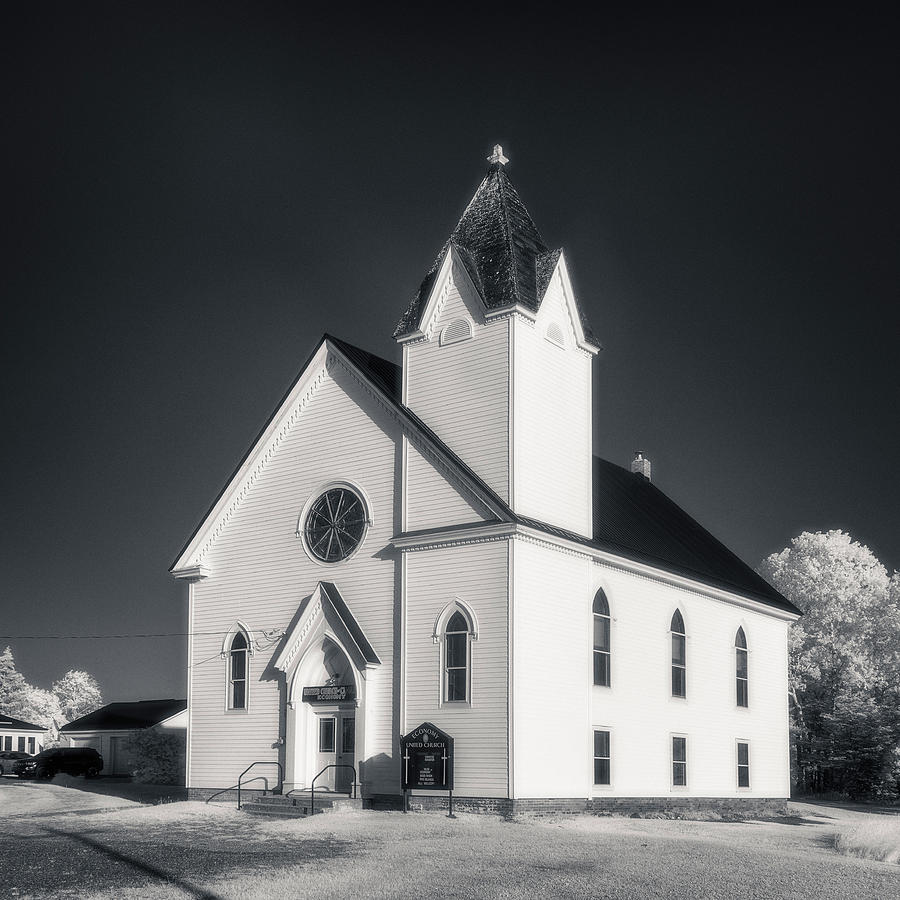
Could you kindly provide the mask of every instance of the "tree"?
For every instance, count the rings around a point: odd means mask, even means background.
[[[7,646],[0,656],[0,712],[18,718],[25,718],[22,714],[26,707],[25,697],[29,687],[23,675],[17,671],[11,647]]]
[[[68,723],[99,708],[102,704],[102,695],[98,684],[95,678],[86,672],[78,670],[69,670],[64,676],[52,685],[52,690],[58,699],[63,716]]]
[[[27,690],[25,694],[25,708],[23,718],[27,721],[47,728],[49,732],[47,742],[54,742],[58,739],[59,729],[66,721],[63,715],[58,698],[53,692],[29,685],[27,685]]]
[[[795,771],[800,788],[807,791],[840,791],[860,796],[897,791],[897,749],[900,743],[900,583],[896,572],[892,579],[871,551],[842,531],[804,533],[793,539],[788,548],[765,559],[759,572],[805,613],[802,619],[792,627],[790,639],[790,689]]]

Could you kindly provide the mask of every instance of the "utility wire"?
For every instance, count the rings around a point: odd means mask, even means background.
[[[152,633],[130,634],[88,635],[59,634],[55,635],[0,635],[0,640],[55,640],[72,639],[79,640],[143,638],[162,638],[188,636],[216,636],[229,634],[231,629],[222,631],[183,633]],[[260,630],[265,637],[269,631],[284,631],[283,625],[275,628]]]

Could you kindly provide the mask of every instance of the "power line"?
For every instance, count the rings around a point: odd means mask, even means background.
[[[133,634],[85,635],[64,634],[48,635],[0,635],[0,640],[63,640],[68,639],[83,640],[143,638],[164,638],[190,636],[221,636],[231,633],[231,629],[222,631],[183,633],[143,633]],[[274,628],[261,630],[262,636],[271,637],[270,632],[283,632],[284,628],[279,626]]]

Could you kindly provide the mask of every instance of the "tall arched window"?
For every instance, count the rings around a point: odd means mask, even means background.
[[[736,634],[735,643],[736,700],[738,707],[748,707],[748,655],[746,638],[742,627],[739,627]]]
[[[596,594],[593,603],[593,684],[600,686],[610,686],[611,682],[610,651],[610,615],[608,602],[604,592],[601,588]]]
[[[238,632],[231,642],[228,657],[228,709],[247,709],[247,665],[249,645],[243,632]]]
[[[445,702],[464,702],[469,700],[471,684],[470,625],[463,613],[457,609],[449,619],[444,630],[443,651],[443,698]]]
[[[672,696],[681,697],[686,697],[686,639],[683,619],[680,611],[676,610],[672,618],[670,627],[671,635],[671,659]]]

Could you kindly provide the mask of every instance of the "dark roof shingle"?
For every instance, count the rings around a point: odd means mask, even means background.
[[[49,730],[43,726],[33,724],[4,714],[0,711],[0,730],[29,731],[41,732]]]
[[[105,730],[138,729],[153,726],[186,709],[188,701],[175,699],[126,702],[114,702],[77,719],[61,728],[61,732]]]
[[[486,493],[507,511],[509,519],[563,537],[717,587],[748,595],[768,605],[796,614],[800,611],[657,487],[642,476],[595,456],[593,460],[593,535],[591,540],[540,521],[512,513],[490,487],[486,485],[426,426],[424,432],[430,439],[444,448],[447,456],[464,467],[469,476],[478,480]],[[333,338],[338,347],[407,414],[412,414],[401,404],[400,387],[401,370],[399,366]]]
[[[458,251],[488,310],[500,309],[518,304],[537,313],[561,250],[549,250],[501,163],[493,163],[395,329],[394,336],[399,337],[418,329],[423,310],[443,260],[451,245]],[[582,311],[578,311],[587,339],[596,342]]]

